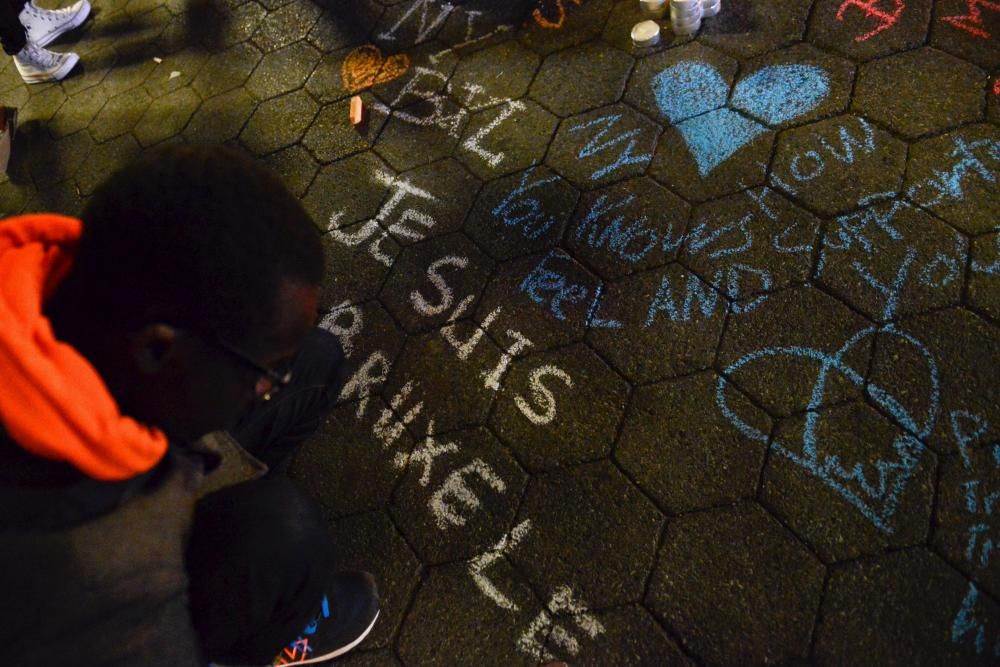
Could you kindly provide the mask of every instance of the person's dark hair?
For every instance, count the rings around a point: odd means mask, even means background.
[[[86,308],[87,316],[130,328],[158,320],[217,337],[236,344],[274,324],[278,290],[283,279],[310,285],[319,285],[323,275],[323,254],[319,232],[299,202],[276,176],[235,150],[218,147],[174,146],[152,151],[109,177],[92,196],[82,211],[83,233],[67,284],[72,294],[56,293],[60,301],[74,300],[73,308]]]

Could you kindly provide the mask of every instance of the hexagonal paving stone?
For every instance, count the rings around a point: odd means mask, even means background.
[[[26,155],[27,167],[35,184],[42,189],[68,178],[73,178],[83,162],[95,148],[95,143],[88,132],[83,131],[63,137],[44,147],[32,148]]]
[[[987,88],[987,117],[995,123],[1000,122],[1000,76],[995,72],[990,83]]]
[[[20,106],[18,116],[19,123],[24,123],[28,121],[37,121],[41,123],[47,123],[59,110],[68,99],[66,94],[59,85],[45,86],[43,90],[34,89],[31,96],[25,105]]]
[[[662,265],[675,258],[683,239],[691,207],[681,199],[649,178],[640,177],[584,194],[574,214],[567,238],[567,246],[576,258],[594,269],[597,274],[607,280]]]
[[[552,114],[530,100],[511,100],[497,106],[474,113],[470,116],[456,155],[473,173],[484,179],[506,175],[541,162],[546,152],[550,138],[555,131],[558,121]]]
[[[136,157],[140,151],[139,145],[131,135],[125,134],[95,147],[83,162],[78,170],[75,178],[81,194],[89,195],[113,172],[122,167]]]
[[[550,248],[562,238],[563,231],[579,197],[579,192],[564,179],[544,166],[538,166],[488,183],[482,190],[465,225],[465,232],[495,259],[508,259]]]
[[[624,411],[629,386],[584,344],[577,345],[537,354],[530,354],[513,362],[505,375],[491,374],[491,379],[503,388],[496,408],[490,419],[490,427],[530,471],[573,464],[608,456]]]
[[[202,101],[191,88],[180,88],[153,101],[135,127],[133,133],[142,146],[150,146],[180,134]]]
[[[322,318],[318,326],[336,335],[342,346],[351,374],[361,368],[371,360],[372,355],[384,358],[388,364],[396,359],[404,344],[406,336],[379,301],[373,299],[360,304],[353,304],[347,301],[336,303]]]
[[[618,101],[624,92],[626,82],[634,64],[634,59],[620,51],[599,43],[590,43],[548,56],[531,86],[530,96],[550,111],[561,117],[574,115]],[[587,81],[587,85],[580,85],[580,81]]]
[[[152,103],[152,99],[143,88],[134,88],[130,90],[110,98],[105,105],[89,125],[89,129],[96,142],[102,143],[132,130]]]
[[[754,59],[741,68],[741,78],[734,92],[733,107],[772,127],[786,127],[803,124],[846,111],[850,101],[855,72],[853,64],[848,60],[830,55],[808,44],[799,44]],[[743,89],[753,91],[749,94],[743,93]]]
[[[576,666],[601,667],[625,667],[631,665],[682,665],[690,667],[697,664],[685,655],[663,629],[655,621],[647,610],[637,605],[632,605],[592,614],[602,629],[598,637],[575,656],[567,655],[566,649],[560,642],[561,636],[554,632],[550,635],[547,647],[554,656],[564,656]],[[582,640],[587,638],[586,634],[580,633]]]
[[[285,184],[296,197],[300,198],[305,194],[312,182],[318,170],[319,166],[306,149],[299,145],[293,145],[268,156],[265,160],[268,166],[280,176]]]
[[[440,328],[449,322],[459,305],[471,296],[473,304],[483,290],[493,270],[493,262],[464,235],[456,233],[404,248],[393,264],[390,275],[382,289],[380,300],[407,332],[418,333]],[[466,303],[465,312],[470,312]]]
[[[382,107],[372,104],[373,97],[365,92],[361,97],[364,105],[363,120],[359,125],[353,125],[348,121],[350,112],[350,100],[344,100],[325,106],[316,117],[303,138],[302,145],[309,149],[319,162],[328,163],[371,148],[374,144],[388,118]]]
[[[366,54],[374,61],[381,59],[374,78],[368,77],[349,78],[348,82],[358,85],[370,85],[373,93],[385,104],[395,109],[401,109],[430,97],[451,93],[454,101],[463,101],[462,106],[467,108],[472,106],[478,97],[480,104],[490,99],[482,89],[458,90],[448,83],[459,61],[458,53],[449,50],[440,42],[432,40],[404,53],[394,54],[388,49],[384,55],[379,55],[369,45],[357,51]],[[342,62],[358,56],[342,52]],[[347,71],[342,63],[337,68],[338,74]]]
[[[262,101],[301,87],[321,59],[321,54],[309,44],[300,41],[267,54],[262,58],[245,84],[246,90]]]
[[[393,490],[403,472],[392,463],[395,453],[409,454],[416,442],[409,433],[403,432],[392,444],[392,451],[385,447],[372,435],[372,427],[386,407],[380,398],[370,399],[361,418],[357,418],[358,403],[342,403],[323,423],[315,436],[309,439],[296,454],[288,475],[309,495],[317,500],[327,515],[336,517],[345,516],[378,509],[388,505]]]
[[[163,60],[144,83],[143,86],[154,99],[158,99],[182,88],[189,86],[209,61],[210,55],[203,52],[191,50],[186,50],[171,55]]]
[[[256,100],[240,87],[204,101],[189,121],[183,132],[183,137],[191,142],[210,143],[218,143],[234,139],[240,134],[257,105]]]
[[[530,482],[517,521],[531,520],[531,529],[509,556],[514,565],[540,590],[551,590],[567,585],[584,605],[597,608],[639,601],[655,556],[656,547],[664,519],[649,500],[640,493],[613,464],[605,461],[580,465],[534,476]],[[600,567],[582,569],[578,565],[585,562],[599,563]]]
[[[559,249],[547,253],[531,255],[506,262],[498,266],[493,278],[487,286],[476,312],[477,321],[491,324],[496,331],[517,330],[533,342],[533,350],[544,350],[582,340],[591,314],[591,306],[601,284],[600,280]]]
[[[719,351],[719,364],[725,376],[748,393],[773,415],[786,415],[860,396],[864,377],[869,361],[875,329],[870,323],[833,298],[813,287],[803,286],[782,291],[756,301],[748,311],[731,317]],[[756,433],[757,439],[766,441],[766,434]]]
[[[930,210],[956,227],[970,234],[986,233],[994,229],[1000,216],[1000,181],[995,177],[1000,170],[1000,128],[990,124],[980,124],[966,127],[943,136],[923,141],[912,146],[906,174],[906,193],[910,200]]]
[[[660,128],[648,119],[624,104],[617,104],[563,120],[546,156],[546,164],[583,189],[595,188],[622,179],[642,174],[651,160]]]
[[[501,350],[487,336],[457,338],[451,330],[445,329],[437,332],[409,338],[399,359],[392,369],[383,397],[388,401],[399,400],[401,410],[408,411],[421,401],[424,405],[418,414],[419,420],[411,427],[422,433],[427,433],[429,420],[434,420],[434,433],[447,433],[460,428],[477,426],[484,423],[495,396],[495,391],[487,386],[479,371],[492,369],[501,357]],[[466,355],[460,359],[461,346],[456,341],[473,340]],[[437,387],[448,387],[448,391],[428,390],[428,384],[432,382]],[[411,389],[404,389],[409,383]]]
[[[407,245],[459,230],[463,225],[481,185],[478,179],[471,175],[459,162],[452,158],[447,158],[419,167],[399,175],[391,187],[392,193],[405,192],[409,198],[403,198],[398,208],[407,208],[411,211],[399,211],[389,205],[397,200],[390,198],[382,212],[383,222],[390,226],[389,230],[400,244]],[[420,215],[415,215],[412,211],[418,211]]]
[[[868,391],[895,420],[922,438],[938,453],[953,454],[961,446],[973,446],[997,441],[1000,436],[1000,388],[997,384],[995,370],[1000,362],[1000,331],[966,310],[955,308],[902,320],[896,327],[880,334],[872,366],[871,379],[873,386]]]
[[[488,567],[488,581],[502,595],[503,607],[484,594],[470,574],[468,564],[462,563],[430,568],[420,586],[398,638],[398,652],[405,664],[459,664],[469,662],[480,664],[488,663],[498,656],[503,656],[504,664],[513,667],[534,667],[539,663],[540,653],[517,651],[522,636],[543,609],[530,589],[503,558]],[[439,629],[448,627],[447,641],[443,641]],[[456,614],[455,609],[461,609],[462,613]]]
[[[325,167],[318,173],[303,201],[303,205],[321,229],[346,229],[362,221],[367,221],[376,217],[396,175],[389,167],[372,152],[364,152],[339,161]],[[372,234],[358,239],[356,245],[362,244]]]
[[[389,272],[390,265],[374,257],[369,247],[344,241],[353,237],[369,238],[374,235],[365,222],[354,225],[342,227],[323,237],[326,256],[327,276],[320,299],[322,308],[331,308],[340,303],[362,301],[376,297]],[[394,258],[400,251],[400,247],[388,235],[378,236],[378,253],[388,253]]]
[[[626,100],[659,122],[675,124],[726,105],[730,87],[736,75],[738,63],[719,52],[695,42],[640,59],[635,67],[625,94]]]
[[[531,19],[526,19],[526,25],[520,32],[519,37],[522,42],[539,53],[548,54],[590,41],[603,32],[605,23],[614,3],[614,0],[589,0],[581,3],[556,2],[550,1],[538,4],[538,14],[532,13]]]
[[[481,429],[435,434],[419,438],[409,458],[396,459],[397,464],[407,470],[394,496],[391,511],[401,529],[425,564],[471,558],[488,551],[505,536],[517,510],[528,476],[488,430]]]
[[[783,420],[778,424],[765,472],[761,502],[778,516],[826,561],[846,560],[921,543],[926,539],[930,523],[937,458],[920,442],[906,435],[872,407],[861,402],[853,402]]]
[[[499,3],[488,0],[464,0],[457,4],[456,10],[451,12],[435,37],[442,45],[464,52],[485,48],[514,38],[513,30],[527,18],[526,4],[522,2],[509,2]]]
[[[434,37],[439,32],[451,13],[455,11],[462,12],[462,9],[450,4],[416,2],[412,3],[397,3],[387,8],[369,35],[372,42],[381,48],[394,52],[402,51],[418,45]]]
[[[237,7],[226,11],[226,19],[219,33],[214,39],[214,43],[209,45],[212,49],[217,51],[248,40],[258,28],[267,14],[267,10],[256,2],[250,1],[242,4]]]
[[[767,446],[742,435],[726,420],[717,406],[718,376],[709,372],[638,388],[630,405],[614,456],[631,477],[668,512],[673,514],[756,496]],[[738,407],[741,414],[766,432],[770,432],[770,420],[760,411],[750,418],[753,407],[745,400]],[[739,398],[731,398],[733,403],[739,402]]]
[[[943,464],[938,489],[938,499],[933,543],[953,565],[994,595],[1000,592],[1000,570],[996,566],[996,560],[1000,555],[996,554],[998,518],[994,513],[1000,487],[1000,444],[975,450],[971,441],[968,446],[960,448],[958,456],[952,456]],[[979,425],[972,421],[973,433]]]
[[[809,0],[785,0],[779,3],[761,3],[748,0],[732,0],[724,5],[719,16],[704,21],[699,41],[739,58],[751,57],[801,40],[805,33],[808,16],[813,3]]]
[[[517,99],[526,94],[540,62],[540,57],[515,41],[508,41],[503,43],[480,50],[462,59],[458,64],[451,78],[449,85],[455,92],[475,90],[487,98],[506,99]]]
[[[731,302],[750,301],[763,294],[807,281],[812,268],[812,259],[820,224],[816,218],[791,203],[777,191],[766,187],[761,187],[698,206],[695,210],[685,240],[680,262],[718,289],[725,291]],[[756,273],[759,280],[738,281],[740,273]]]
[[[985,68],[994,69],[1000,66],[1000,60],[995,41],[1000,29],[1000,21],[995,5],[967,0],[939,0],[936,4],[936,13],[931,29],[931,45]]]
[[[422,102],[393,113],[383,130],[375,147],[375,151],[396,169],[402,171],[426,164],[451,155],[468,120],[468,111],[446,98],[440,97],[434,103]]]
[[[994,321],[1000,321],[1000,232],[981,237],[973,241],[968,293],[969,303],[972,307],[994,319]]]
[[[916,48],[926,43],[932,8],[935,3],[931,0],[910,0],[904,3],[887,2],[870,4],[862,2],[845,2],[841,0],[818,0],[812,15],[808,36],[809,41],[825,49],[836,51],[858,60],[866,60]]]
[[[821,612],[822,622],[817,626],[815,653],[817,661],[876,664],[898,661],[902,664],[974,664],[977,655],[991,655],[997,631],[996,619],[1000,617],[1000,607],[984,595],[980,594],[960,575],[924,548],[890,553],[874,560],[863,560],[833,568]],[[979,626],[984,628],[986,641],[978,653],[976,647]]]
[[[743,504],[732,508],[716,509],[684,516],[671,521],[652,578],[646,602],[681,638],[690,651],[709,664],[780,662],[802,660],[808,653],[812,629],[823,588],[824,568],[782,525],[755,504]]]
[[[71,135],[88,126],[108,102],[107,96],[103,88],[95,86],[72,94],[53,116],[48,124],[48,130],[53,136],[58,137]]]
[[[372,572],[378,585],[381,611],[378,622],[359,648],[379,647],[388,645],[402,622],[407,602],[412,596],[419,583],[420,564],[383,510],[331,521],[330,529],[338,554],[338,568],[345,570],[360,570]]]
[[[816,278],[843,299],[877,321],[893,320],[902,315],[926,311],[958,303],[961,297],[969,245],[965,237],[936,218],[900,200],[889,200],[875,203],[859,211],[838,218],[828,226]]]
[[[607,285],[596,305],[590,309],[588,340],[618,370],[630,380],[643,383],[689,373],[709,367],[714,358],[729,306],[726,299],[697,276],[675,263],[665,268],[634,275]]]
[[[262,18],[252,38],[254,43],[266,53],[273,51],[302,39],[308,34],[322,11],[320,7],[310,3],[294,2],[267,14]]]
[[[772,166],[771,183],[782,190],[823,214],[837,214],[866,203],[870,197],[896,193],[900,190],[906,155],[906,145],[886,132],[875,127],[863,118],[847,114],[783,132],[779,138]]]
[[[260,104],[247,123],[240,135],[241,142],[257,155],[264,155],[298,142],[318,112],[318,106],[303,89],[265,101]]]
[[[892,56],[862,65],[859,70],[851,108],[909,138],[914,138],[955,127],[981,118],[985,73],[977,67],[935,49],[924,48]],[[886,90],[893,90],[888,96]]]

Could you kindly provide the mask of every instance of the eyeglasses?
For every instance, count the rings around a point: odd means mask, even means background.
[[[268,402],[292,381],[292,373],[290,369],[282,373],[267,368],[259,364],[237,348],[218,338],[212,337],[210,341],[260,374],[255,385],[255,395]]]

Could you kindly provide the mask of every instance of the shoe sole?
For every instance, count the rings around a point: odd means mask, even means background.
[[[350,643],[332,652],[300,661],[285,663],[290,666],[312,664],[323,662],[336,658],[350,651],[360,644],[369,634],[373,628],[382,610],[378,610],[375,615],[370,624],[360,636]]]
[[[42,38],[40,41],[36,42],[39,46],[44,47],[56,40],[61,35],[82,25],[90,15],[91,9],[89,2],[85,2],[80,11],[67,23],[62,26],[57,30]]]
[[[64,63],[55,72],[26,75],[22,73],[22,78],[27,84],[42,83],[61,80],[75,67],[79,60],[79,56],[75,53],[71,53]]]

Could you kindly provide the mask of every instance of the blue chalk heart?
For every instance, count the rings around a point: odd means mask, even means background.
[[[651,87],[659,109],[679,130],[694,158],[701,176],[705,176],[767,129],[759,123],[725,108],[729,87],[714,66],[699,61],[677,63],[652,78]],[[730,106],[768,124],[777,125],[811,111],[829,94],[828,74],[819,67],[808,65],[776,65],[763,68],[736,84]]]
[[[798,65],[778,65],[760,69],[736,84],[730,104],[733,108],[742,110],[768,124],[777,125],[811,111],[829,94],[828,75],[816,66]]]

